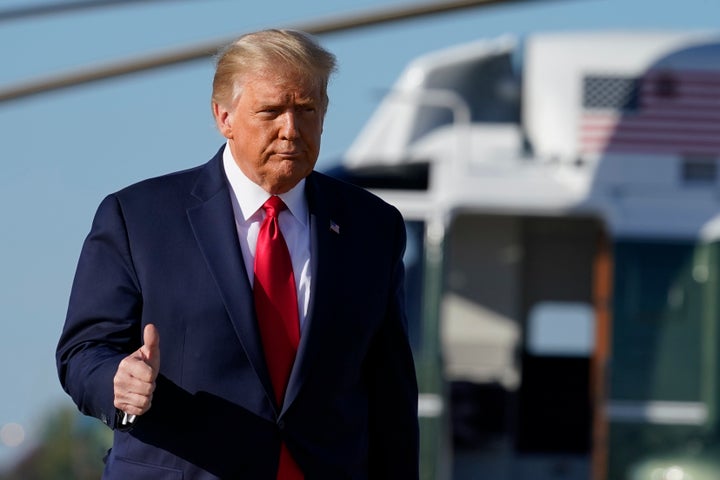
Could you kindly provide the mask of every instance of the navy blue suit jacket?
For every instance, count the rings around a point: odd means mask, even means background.
[[[97,417],[115,430],[113,447],[106,460],[105,479],[274,479],[280,442],[284,441],[308,479],[417,479],[418,473],[417,387],[404,310],[402,257],[405,245],[405,228],[399,212],[370,193],[314,172],[305,181],[310,214],[313,278],[310,308],[283,405],[275,405],[256,323],[251,290],[237,237],[228,186],[219,152],[209,163],[193,169],[141,182],[103,199],[80,256],[57,356],[60,381],[83,413]],[[161,366],[151,409],[129,430],[121,431],[113,401],[113,377],[121,360],[140,346],[142,328],[150,322],[156,325],[160,333]]]

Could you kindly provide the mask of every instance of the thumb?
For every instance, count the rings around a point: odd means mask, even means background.
[[[143,335],[143,345],[140,350],[145,360],[155,371],[159,370],[160,362],[160,337],[157,329],[153,324],[149,324],[144,328]]]

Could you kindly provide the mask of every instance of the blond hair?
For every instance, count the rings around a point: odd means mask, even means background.
[[[213,82],[212,102],[230,108],[241,94],[243,78],[245,74],[269,68],[275,69],[282,68],[310,79],[321,89],[324,103],[323,108],[327,108],[328,103],[327,88],[330,76],[336,70],[336,60],[334,55],[323,48],[309,35],[301,31],[269,29],[247,34],[242,36],[222,49],[217,56],[215,76]]]

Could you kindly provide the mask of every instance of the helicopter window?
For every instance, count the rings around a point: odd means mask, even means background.
[[[473,60],[464,64],[453,64],[430,72],[427,77],[425,87],[429,89],[450,90],[458,94],[465,102],[470,110],[471,122],[520,123],[520,91],[519,82],[513,66],[513,59],[510,53]],[[424,105],[420,105],[413,130],[412,139],[416,140],[431,131],[439,127],[452,124],[453,118],[451,109]]]
[[[717,164],[715,158],[689,157],[683,159],[682,168],[682,178],[686,184],[701,186],[711,186],[716,184],[718,179]]]
[[[590,304],[582,302],[545,302],[538,303],[532,307],[528,317],[527,349],[532,355],[557,356],[590,356],[594,347],[594,337],[595,321],[593,308]]]
[[[702,285],[698,281],[696,258],[697,246],[690,242],[656,242],[636,240],[623,240],[615,245],[615,315],[613,321],[614,362],[624,367],[613,371],[612,389],[616,397],[629,400],[643,399],[656,399],[680,401],[696,401],[700,394],[701,375],[687,375],[687,372],[702,372],[702,354],[696,346],[702,344],[703,332],[708,327],[703,321]]]

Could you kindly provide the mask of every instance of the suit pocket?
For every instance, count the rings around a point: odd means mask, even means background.
[[[147,464],[119,457],[106,466],[106,470],[103,476],[103,480],[167,480],[183,480],[183,473],[181,470],[155,465]]]

